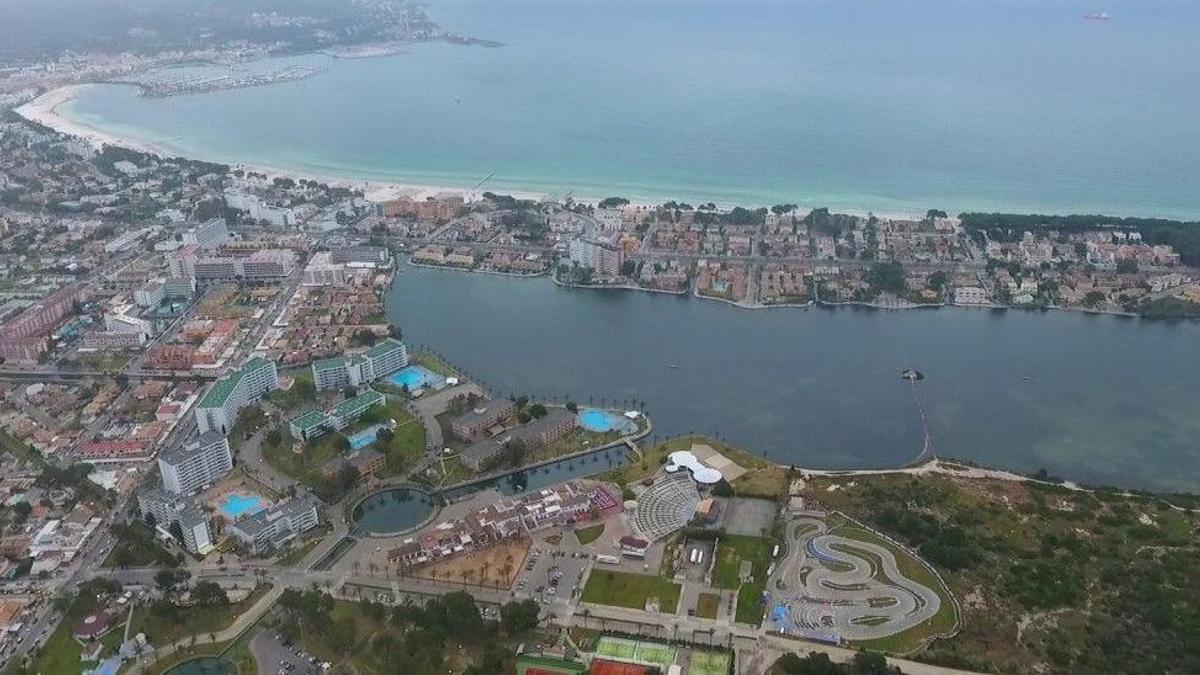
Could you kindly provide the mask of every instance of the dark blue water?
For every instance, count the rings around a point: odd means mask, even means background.
[[[579,457],[552,462],[531,469],[516,471],[494,479],[474,483],[442,492],[442,496],[449,502],[457,501],[486,489],[495,489],[506,495],[513,495],[532,490],[537,490],[572,479],[592,476],[623,466],[629,462],[629,451],[624,445],[600,450]]]
[[[395,488],[376,493],[367,497],[355,506],[352,516],[356,529],[368,534],[390,534],[403,532],[413,529],[424,522],[435,509],[435,498],[426,492],[409,488]]]
[[[912,387],[899,377],[902,368],[917,367],[927,376],[916,386],[938,454],[1024,471],[1046,470],[1087,483],[1195,491],[1200,483],[1200,326],[1068,313],[951,309],[892,312],[853,309],[747,310],[685,296],[561,289],[546,279],[516,279],[405,267],[389,291],[388,311],[412,346],[430,345],[501,396],[518,394],[610,406],[643,400],[658,437],[696,432],[710,433],[779,461],[815,468],[896,467],[913,460],[921,451],[923,436]]]

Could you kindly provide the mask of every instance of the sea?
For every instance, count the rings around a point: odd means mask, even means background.
[[[1200,44],[1195,39],[1200,3],[1184,0],[1043,0],[430,0],[429,15],[450,30],[505,43],[498,49],[423,42],[383,58],[347,59],[315,54],[250,64],[247,69],[316,64],[326,72],[311,79],[263,87],[163,98],[142,98],[134,86],[94,86],[62,110],[72,118],[107,131],[152,141],[202,159],[279,167],[321,174],[495,190],[529,190],[561,198],[619,196],[639,201],[679,200],[753,206],[780,203],[886,214],[924,213],[925,209],[1103,213],[1184,218],[1200,218],[1200,120]],[[1103,9],[1108,20],[1084,18]]]

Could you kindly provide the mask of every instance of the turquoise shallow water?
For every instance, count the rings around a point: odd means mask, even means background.
[[[469,187],[493,172],[487,187],[549,192],[748,203],[790,202],[886,212],[976,208],[1200,217],[1200,192],[1193,183],[1199,157],[1200,51],[1191,35],[1200,18],[1200,4],[1178,0],[1114,0],[1105,4],[1112,21],[1084,21],[1083,14],[1097,9],[1090,0],[918,0],[902,3],[876,1],[576,0],[437,0],[430,13],[449,28],[506,42],[498,50],[426,43],[389,59],[339,60],[316,55],[295,59],[329,68],[321,77],[277,86],[162,99],[139,98],[131,87],[95,87],[67,109],[82,122],[170,145],[205,159],[248,162],[342,175]]]

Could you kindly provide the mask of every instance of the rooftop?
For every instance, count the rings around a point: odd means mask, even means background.
[[[244,377],[249,374],[263,368],[269,367],[272,363],[261,357],[255,357],[246,362],[240,369],[215,382],[200,402],[199,407],[206,408],[222,407]]]
[[[392,352],[404,348],[403,343],[393,338],[389,338],[377,343],[367,350],[366,355],[371,358],[379,358]]]
[[[384,397],[380,393],[373,390],[368,390],[338,404],[332,412],[336,415],[344,415],[353,413],[358,411],[365,407],[373,406],[384,402]]]
[[[322,425],[326,423],[328,419],[324,412],[317,410],[313,410],[292,420],[291,423],[303,431],[307,431]]]

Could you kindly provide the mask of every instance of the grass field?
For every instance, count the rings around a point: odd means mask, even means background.
[[[458,377],[457,371],[448,364],[428,351],[421,351],[411,356],[410,365],[420,365],[435,373],[444,377]]]
[[[719,540],[713,575],[713,587],[738,590],[738,598],[735,621],[757,625],[761,623],[763,612],[760,602],[767,580],[767,570],[770,564],[773,544],[770,539],[740,535],[724,535]],[[740,583],[739,574],[743,560],[750,561],[753,579],[745,584]]]
[[[702,618],[713,619],[717,618],[720,601],[720,595],[713,593],[702,593],[698,596],[697,605],[695,611],[696,615]]]
[[[582,593],[581,601],[605,605],[640,609],[644,608],[648,599],[656,597],[661,613],[674,613],[677,609],[681,587],[660,577],[613,571],[604,571],[596,570],[590,575]]]
[[[687,675],[725,675],[729,672],[730,662],[729,654],[722,652],[710,652],[695,650],[690,653]]]
[[[593,542],[599,538],[603,532],[605,527],[603,523],[600,524],[575,530],[574,533],[581,545],[587,545]]]

